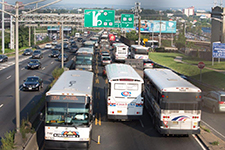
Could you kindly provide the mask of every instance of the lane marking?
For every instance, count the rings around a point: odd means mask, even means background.
[[[24,68],[20,69],[22,70],[26,69]]]
[[[206,149],[199,140],[196,136],[197,135],[192,134],[192,135],[194,138],[196,140],[203,150],[207,150]]]
[[[3,103],[2,105],[1,103],[0,108],[3,107]]]
[[[208,124],[202,120],[200,121],[202,122],[207,126],[213,130],[218,134],[224,138],[225,138],[225,136],[220,133]]]
[[[46,68],[44,67],[41,69],[44,70]]]
[[[54,62],[51,62],[52,65]]]
[[[99,113],[99,126],[101,126],[101,113]]]
[[[142,128],[144,128],[144,125],[142,121],[140,120],[142,119],[139,119],[140,125],[141,123]]]
[[[11,75],[7,77],[7,79],[11,78]]]

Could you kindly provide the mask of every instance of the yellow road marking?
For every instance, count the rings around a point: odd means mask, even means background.
[[[105,78],[105,83],[108,84],[108,80],[106,79]]]
[[[95,119],[95,125],[99,124],[98,123],[97,117],[97,113],[96,112]]]
[[[99,84],[99,79],[98,78],[95,80],[96,84]]]
[[[101,127],[101,113],[99,113],[99,124]]]

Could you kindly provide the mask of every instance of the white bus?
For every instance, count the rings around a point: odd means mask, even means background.
[[[201,90],[197,87],[187,81],[176,74],[172,71],[168,69],[144,69],[144,93],[145,107],[152,117],[153,124],[160,134],[166,135],[175,134],[181,134],[185,135],[190,134],[200,134],[201,106]]]
[[[131,58],[134,59],[142,59],[147,60],[149,58],[148,54],[149,50],[150,49],[141,45],[131,45],[130,49],[131,51]]]
[[[126,61],[124,60],[128,58],[128,52],[129,54],[128,48],[130,48],[126,45],[122,43],[117,43],[113,44],[113,53],[115,61]]]
[[[78,49],[76,57],[75,68],[77,70],[83,70],[92,71],[93,69],[93,61],[94,49],[92,48],[86,47],[82,47]]]
[[[159,47],[159,42],[156,40],[149,40],[145,42],[144,45],[145,47],[149,48],[153,48],[154,49]]]
[[[142,94],[141,96],[142,90],[143,80],[138,74],[130,65],[122,64],[109,64],[105,66],[107,74],[108,82],[108,86],[107,107],[107,111],[108,119],[118,119],[122,120],[133,119],[138,119],[142,116],[143,112],[143,101]]]
[[[93,102],[92,98],[93,98],[93,72],[84,71],[70,70],[64,72],[49,91],[46,93],[45,114],[45,149],[51,149],[58,148],[66,146],[66,148],[73,147],[73,142],[85,142],[89,146],[91,139],[92,130],[93,114],[93,108],[92,106]]]

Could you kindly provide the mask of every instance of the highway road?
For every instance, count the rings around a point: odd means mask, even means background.
[[[60,62],[54,58],[51,58],[48,56],[51,52],[51,50],[42,49],[42,50],[44,54],[44,58],[40,59],[40,60],[42,64],[42,68],[38,70],[27,70],[26,67],[31,58],[31,56],[20,56],[19,59],[20,60],[19,65],[19,71],[20,73],[19,78],[20,78],[19,82],[21,86],[26,78],[28,77],[26,76],[35,76],[33,75],[39,76],[43,79],[44,87],[44,88],[39,91],[24,91],[20,90],[20,111],[21,109],[20,117],[21,119],[26,118],[28,113],[37,103],[40,99],[42,95],[45,91],[46,87],[53,81],[52,72],[56,67],[61,67],[61,62]],[[1,121],[0,137],[1,137],[8,131],[15,129],[15,96],[14,98],[15,92],[15,64],[14,66],[15,58],[11,58],[7,61],[9,62],[1,63],[0,66],[0,92],[1,90],[0,97],[0,123]],[[70,59],[73,58],[71,54]],[[65,52],[69,54],[71,53]]]

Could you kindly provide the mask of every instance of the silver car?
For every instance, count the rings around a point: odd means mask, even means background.
[[[211,91],[209,92],[203,96],[202,102],[202,106],[208,107],[208,108],[212,109],[212,113],[221,112],[225,112],[225,91]]]

